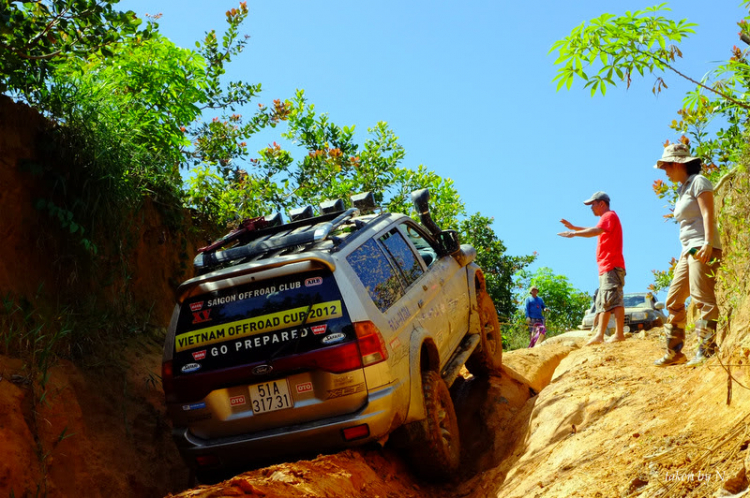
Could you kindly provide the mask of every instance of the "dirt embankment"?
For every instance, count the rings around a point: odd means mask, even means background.
[[[172,313],[174,283],[185,278],[185,254],[194,254],[195,243],[182,232],[169,229],[153,203],[147,201],[128,224],[133,232],[108,234],[114,246],[129,244],[129,252],[104,251],[79,257],[82,252],[60,220],[35,207],[39,199],[54,199],[53,185],[63,186],[70,167],[50,152],[49,133],[52,125],[31,109],[0,95],[0,271],[0,496],[159,496],[184,488],[188,479],[168,431],[160,385],[161,338],[157,327],[165,327]],[[70,329],[60,333],[67,325],[85,322],[87,336]],[[128,338],[127,345],[108,335],[114,330]],[[61,337],[85,337],[85,345]],[[54,350],[50,337],[56,333],[61,339]],[[137,316],[152,326],[123,319]],[[39,173],[42,169],[52,173],[53,179]],[[47,364],[44,354],[55,358]],[[96,356],[81,352],[97,350]]]
[[[170,429],[164,417],[164,405],[158,379],[159,371],[160,345],[146,338],[137,341],[121,353],[127,368],[110,365],[95,365],[81,368],[64,359],[50,369],[45,392],[40,390],[38,382],[32,382],[23,361],[0,356],[0,496],[29,497],[111,497],[116,496],[155,497],[186,488],[188,474],[171,439]]]

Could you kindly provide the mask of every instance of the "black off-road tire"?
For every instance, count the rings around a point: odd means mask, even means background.
[[[204,485],[211,485],[216,484],[231,477],[232,475],[222,470],[208,470],[202,469],[192,471],[190,479],[193,484],[191,485],[195,487],[195,480]]]
[[[413,424],[410,431],[413,435],[409,449],[410,462],[416,473],[425,479],[446,480],[452,477],[458,469],[460,464],[460,442],[458,422],[448,387],[439,374],[433,371],[427,371],[422,373],[422,382],[425,407],[426,419]]]
[[[480,324],[480,344],[466,362],[466,367],[475,376],[500,375],[502,363],[502,333],[494,304],[491,298],[486,292],[482,291],[477,296]]]

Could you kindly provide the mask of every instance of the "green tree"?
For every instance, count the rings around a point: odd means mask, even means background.
[[[564,86],[569,90],[576,76],[585,81],[585,89],[590,87],[592,96],[599,90],[604,96],[608,85],[616,86],[615,79],[630,85],[632,77],[636,72],[643,76],[645,70],[651,73],[667,69],[678,71],[670,65],[676,58],[682,56],[681,50],[668,42],[678,42],[692,33],[695,25],[684,20],[677,22],[656,15],[660,12],[667,11],[666,3],[640,11],[628,12],[622,16],[604,14],[574,28],[569,36],[554,43],[549,52],[557,50],[559,54],[555,64],[560,66],[554,80],[558,82],[557,90]],[[657,93],[667,87],[663,79],[658,76],[652,92]],[[590,72],[585,72],[584,67],[591,68]]]
[[[0,92],[16,91],[29,96],[43,88],[53,66],[59,62],[95,54],[108,56],[119,42],[137,36],[148,36],[148,30],[138,31],[141,22],[132,11],[121,12],[112,8],[120,0],[38,0],[34,1],[4,1],[0,7],[0,85]]]
[[[688,134],[681,139],[687,143],[693,142],[694,154],[702,158],[707,166],[707,173],[715,178],[735,164],[744,145],[743,135],[747,130],[748,113],[750,102],[748,97],[750,69],[745,52],[734,46],[727,62],[718,65],[699,81],[681,72],[674,63],[684,55],[677,44],[695,32],[696,25],[685,20],[673,21],[658,14],[671,10],[664,4],[618,16],[604,14],[578,26],[566,37],[554,43],[550,51],[559,53],[555,64],[559,66],[555,79],[558,90],[564,86],[569,89],[577,76],[584,81],[584,88],[590,88],[592,96],[598,91],[605,95],[608,86],[616,86],[617,82],[625,82],[629,88],[634,74],[658,73],[652,91],[656,95],[668,86],[662,74],[670,72],[695,84],[696,88],[685,96],[682,109],[678,111],[679,119],[672,122],[670,128],[681,134]],[[741,39],[750,43],[749,16],[739,22]],[[713,137],[705,129],[717,117],[721,123],[721,128]],[[668,194],[669,188],[659,190],[659,185],[654,187],[660,195]],[[744,1],[746,8],[750,2]]]
[[[284,118],[287,128],[282,137],[296,146],[288,151],[275,141],[258,152],[258,157],[249,159],[247,169],[238,168],[236,175],[223,177],[204,168],[190,180],[189,197],[210,218],[224,222],[234,219],[263,215],[275,211],[284,212],[301,205],[316,205],[327,199],[348,199],[351,194],[368,191],[373,192],[379,205],[394,211],[409,213],[412,209],[410,193],[419,188],[430,188],[434,217],[437,223],[447,227],[457,225],[459,217],[465,214],[464,206],[451,180],[442,178],[421,165],[415,170],[401,166],[405,153],[396,136],[384,121],[369,129],[367,137],[361,146],[355,140],[355,128],[351,126],[340,126],[331,121],[327,114],[317,114],[314,105],[309,103],[300,89],[295,98],[280,105],[285,111]],[[218,194],[220,201],[203,201],[209,192]]]
[[[549,310],[546,323],[548,336],[555,335],[578,327],[581,322],[586,309],[590,306],[592,297],[588,293],[575,289],[565,276],[555,274],[550,268],[542,267],[531,273],[522,269],[517,276],[517,292],[515,296],[518,306],[516,314],[516,321],[521,324],[522,329],[525,325],[525,315],[521,305],[529,294],[529,289],[533,286],[537,286],[539,290],[539,295],[544,301]]]
[[[260,85],[241,82],[224,82],[225,66],[242,51],[246,40],[238,35],[238,29],[248,14],[245,4],[226,12],[227,28],[221,37],[212,30],[197,45],[197,50],[181,48],[159,34],[157,25],[149,25],[150,37],[130,37],[111,47],[106,56],[98,53],[58,61],[46,84],[36,90],[34,105],[60,124],[59,133],[80,150],[76,154],[79,174],[90,175],[91,179],[81,178],[73,184],[56,180],[55,190],[66,194],[38,201],[38,205],[70,227],[79,227],[90,235],[103,223],[108,226],[123,215],[113,211],[135,208],[146,195],[157,197],[161,206],[180,207],[183,194],[180,168],[202,167],[197,176],[216,174],[221,181],[232,177],[234,184],[241,180],[241,171],[236,165],[246,154],[247,140],[261,128],[274,125],[285,118],[284,104],[278,99],[271,107],[262,105],[246,120],[234,108],[249,103],[260,92]],[[204,198],[195,204],[221,204],[225,200]],[[202,121],[203,112],[209,112],[215,117]],[[92,248],[89,239],[83,243]]]
[[[477,251],[477,263],[484,271],[487,289],[495,304],[501,322],[510,322],[515,314],[517,307],[513,293],[514,285],[514,277],[519,272],[524,269],[536,259],[536,254],[524,256],[511,256],[506,254],[506,246],[497,236],[491,226],[495,219],[476,213],[467,218],[460,221],[459,228],[462,242],[473,245]]]

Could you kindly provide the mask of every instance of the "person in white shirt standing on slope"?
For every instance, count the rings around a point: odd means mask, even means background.
[[[666,147],[660,160],[656,163],[655,168],[664,170],[670,181],[679,184],[677,192],[678,196],[674,208],[674,218],[680,225],[679,235],[682,250],[674,271],[666,301],[666,307],[669,312],[668,323],[664,326],[667,332],[666,345],[666,354],[655,362],[658,367],[686,363],[687,359],[682,350],[684,343],[687,318],[685,304],[687,297],[691,297],[700,315],[695,328],[699,343],[695,357],[689,362],[689,366],[699,365],[715,353],[717,346],[715,341],[719,311],[715,294],[716,275],[722,255],[722,248],[714,211],[713,184],[700,174],[702,166],[701,159],[690,156],[688,146],[679,142]]]

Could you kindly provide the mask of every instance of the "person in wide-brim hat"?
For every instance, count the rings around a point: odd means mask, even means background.
[[[717,346],[715,341],[719,312],[715,294],[716,273],[722,256],[722,248],[715,216],[713,184],[701,174],[702,160],[691,155],[688,146],[682,142],[665,146],[661,159],[656,162],[655,168],[664,170],[669,180],[678,184],[677,197],[674,207],[674,219],[680,226],[679,234],[682,250],[674,271],[665,305],[669,313],[666,328],[665,355],[654,363],[659,367],[686,363],[687,359],[683,351],[687,318],[685,302],[690,296],[698,312],[695,330],[698,337],[699,346],[695,356],[687,365],[693,366],[700,364],[715,353]]]

